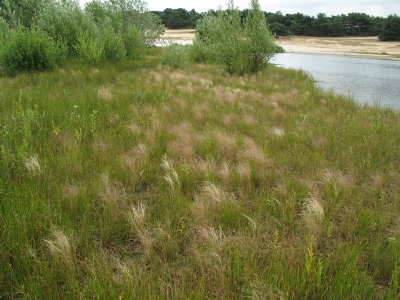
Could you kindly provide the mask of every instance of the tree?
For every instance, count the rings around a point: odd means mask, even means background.
[[[347,33],[348,35],[357,36],[366,36],[370,35],[370,31],[372,31],[372,18],[364,13],[349,13],[347,16]]]
[[[89,13],[85,13],[81,8],[78,2],[74,0],[65,0],[61,1],[54,1],[48,4],[41,14],[36,24],[56,40],[60,38],[66,43],[69,53],[73,55],[76,54],[75,47],[78,43],[78,36],[83,34],[84,31],[92,36],[99,35],[99,30],[91,15]]]
[[[198,54],[205,56],[205,59],[224,65],[228,72],[237,74],[254,73],[259,71],[266,67],[269,61],[275,54],[276,48],[273,37],[268,28],[264,13],[261,11],[258,0],[251,0],[251,8],[248,12],[247,16],[242,20],[239,10],[235,8],[232,0],[228,4],[226,11],[219,10],[216,16],[209,14],[199,22],[196,28],[196,37],[194,42],[194,46]]]
[[[317,15],[317,19],[314,19],[313,21],[313,25],[315,32],[316,35],[319,36],[329,36],[330,23],[330,19],[324,13],[320,13]]]
[[[343,21],[341,16],[333,16],[331,17],[332,21],[330,24],[330,26],[329,30],[330,36],[337,37],[343,36],[344,34],[344,30]]]
[[[21,25],[27,28],[31,27],[47,4],[51,3],[54,0],[0,0],[0,17],[6,20],[10,28],[16,28]]]
[[[124,32],[130,31],[132,27],[138,28],[137,29],[143,37],[145,45],[149,47],[153,46],[157,40],[164,31],[164,26],[163,26],[160,18],[156,15],[150,12],[147,7],[147,3],[141,0],[109,0],[106,4],[118,17],[119,20],[122,27],[121,31]]]
[[[161,14],[162,21],[164,25],[168,28],[172,29],[176,29],[189,27],[191,22],[189,13],[184,9],[182,8],[176,9],[166,8]]]
[[[277,22],[274,22],[269,24],[269,28],[271,32],[272,33],[277,37],[290,35],[291,33],[288,28],[281,23]]]
[[[379,39],[383,41],[400,41],[400,17],[396,15],[389,15],[387,19],[383,26],[382,30],[379,36]]]

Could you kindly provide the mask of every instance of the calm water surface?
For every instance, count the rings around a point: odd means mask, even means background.
[[[335,93],[353,97],[358,102],[362,104],[378,105],[382,107],[388,107],[400,110],[400,61],[338,56],[305,54],[283,53],[276,56],[272,63],[288,68],[301,69],[312,75],[317,85],[326,90],[333,90]]]

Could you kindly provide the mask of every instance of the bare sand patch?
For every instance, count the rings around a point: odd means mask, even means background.
[[[170,39],[189,40],[193,40],[195,35],[195,30],[193,29],[178,29],[174,30],[170,29],[166,29],[162,37],[162,38],[166,39]]]
[[[386,59],[400,59],[400,42],[385,42],[381,41],[376,37],[313,37],[294,36],[290,37],[283,37],[276,39],[276,43],[285,49],[286,53],[300,53],[323,54],[337,55],[360,56],[365,56]]]

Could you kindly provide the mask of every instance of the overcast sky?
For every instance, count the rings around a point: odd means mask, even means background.
[[[324,13],[328,16],[334,15],[347,14],[351,12],[359,12],[374,16],[381,16],[386,17],[391,14],[396,14],[400,17],[400,0],[330,0],[281,0],[258,0],[263,11],[272,12],[280,11],[284,14],[289,13],[295,13],[299,12],[311,16],[316,16],[319,12]],[[162,11],[166,8],[184,8],[188,10],[194,9],[198,12],[204,12],[210,9],[217,9],[219,6],[226,7],[227,0],[174,0],[170,1],[154,0],[146,0],[149,10],[158,11]],[[250,0],[236,0],[234,5],[241,9],[248,8]],[[80,0],[82,5],[89,0]]]

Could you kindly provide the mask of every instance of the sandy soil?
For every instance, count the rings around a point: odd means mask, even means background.
[[[338,55],[366,56],[384,59],[393,59],[400,60],[400,42],[385,42],[379,41],[377,37],[341,37],[337,38],[292,36],[293,37],[284,37],[276,39],[276,43],[284,48],[286,52],[299,53],[325,54]],[[185,29],[183,30],[166,30],[163,36],[163,40],[186,44],[190,44],[194,37],[194,30],[190,29]]]
[[[182,29],[174,30],[166,29],[164,34],[163,37],[165,39],[171,39],[188,40],[192,41],[194,39],[195,31],[196,30],[190,29]]]
[[[309,53],[328,54],[345,55],[364,56],[375,57],[385,59],[400,59],[400,42],[385,42],[379,41],[377,37],[349,37],[329,38],[293,36],[295,37],[288,37],[276,39],[276,43],[284,48],[286,52],[301,53]]]

